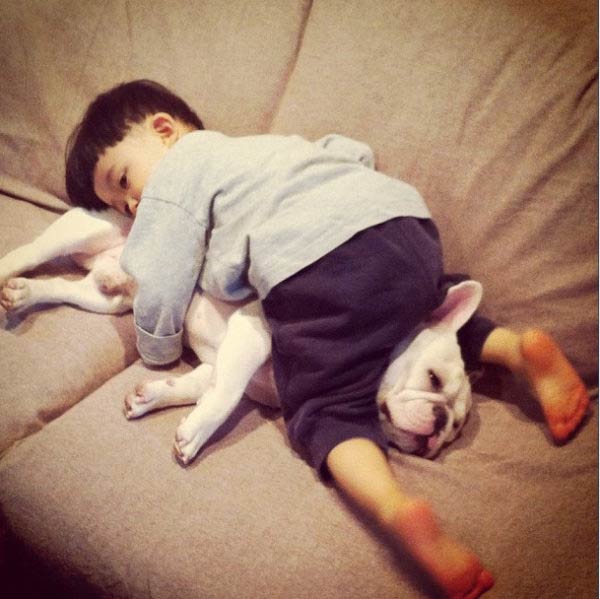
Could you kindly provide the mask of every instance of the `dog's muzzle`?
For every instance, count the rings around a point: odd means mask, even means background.
[[[393,397],[389,398],[381,403],[379,407],[383,417],[382,420],[385,431],[393,442],[403,451],[409,453],[429,458],[434,456],[445,443],[449,441],[454,428],[454,416],[444,395],[420,390],[404,389]]]

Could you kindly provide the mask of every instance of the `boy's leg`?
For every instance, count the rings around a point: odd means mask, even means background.
[[[413,222],[404,219],[361,234],[308,268],[274,288],[262,304],[273,335],[273,366],[290,441],[323,476],[332,476],[343,493],[367,515],[376,520],[397,543],[402,543],[449,596],[465,599],[478,597],[494,582],[474,555],[440,531],[427,504],[402,494],[385,457],[387,442],[380,425],[375,398],[380,378],[394,346],[410,332],[439,302],[438,283],[441,263],[435,239]]]
[[[556,443],[565,443],[580,425],[586,414],[589,403],[589,396],[583,382],[556,342],[546,332],[536,329],[531,329],[521,334],[501,327],[492,330],[483,344],[480,357],[481,362],[504,366],[517,375],[525,377],[542,408],[549,429]]]
[[[589,397],[584,383],[552,337],[540,329],[531,329],[522,334],[517,333],[507,328],[499,327],[492,321],[476,313],[459,331],[458,339],[467,369],[475,369],[483,363],[495,364],[508,368],[514,375],[526,378],[542,409],[550,431],[555,442],[564,444],[577,429],[585,417],[589,403]],[[466,274],[452,274],[443,276],[442,282],[445,286],[458,283],[469,278]]]
[[[403,493],[381,449],[372,441],[362,438],[355,438],[339,443],[327,456],[327,467],[338,487],[360,510],[374,520],[393,541],[402,545],[436,582],[448,597],[468,599],[478,597],[494,584],[493,578],[474,554],[441,531],[430,507],[425,501],[409,497]]]

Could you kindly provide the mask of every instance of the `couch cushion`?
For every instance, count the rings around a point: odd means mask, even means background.
[[[93,314],[69,306],[43,307],[14,314],[0,310],[0,453],[4,452],[15,441],[38,430],[48,422],[62,413],[136,358],[135,339],[131,315],[113,316]],[[0,255],[31,240],[50,224],[66,206],[56,198],[49,198],[41,194],[32,194],[35,202],[47,204],[45,208],[27,201],[0,195]],[[36,270],[32,276],[57,276],[80,277],[74,265],[66,260],[56,260],[46,266]],[[28,190],[13,188],[15,192],[26,194]]]
[[[66,413],[12,449],[0,463],[0,506],[18,555],[28,556],[20,566],[29,578],[40,575],[47,593],[49,581],[58,579],[61,597],[192,599],[197,597],[299,599],[363,599],[367,597],[422,597],[426,587],[403,556],[395,558],[369,523],[363,521],[289,449],[279,413],[243,402],[197,460],[185,470],[175,462],[171,449],[177,424],[189,408],[166,410],[129,422],[122,415],[122,398],[138,381],[163,376],[136,362]],[[558,449],[548,439],[533,407],[523,411],[510,403],[479,399],[461,438],[434,461],[390,453],[391,464],[407,492],[430,499],[446,529],[476,551],[498,579],[491,597],[530,599],[578,599],[592,596],[597,588],[597,405],[585,429],[568,445]],[[185,372],[189,367],[182,363],[172,373]]]
[[[304,0],[277,2],[230,0],[224,5],[222,1],[192,2],[185,0],[157,0],[150,5],[144,0],[110,0],[101,4],[85,4],[75,0],[27,0],[17,3],[3,2],[0,6],[0,53],[3,58],[3,90],[0,96],[0,113],[7,116],[0,126],[0,171],[36,185],[59,196],[64,196],[62,159],[67,138],[88,104],[97,94],[122,81],[148,77],[170,86],[197,110],[208,126],[233,133],[264,131],[268,126],[294,58],[308,3]]]
[[[370,143],[376,151],[379,169],[410,182],[421,190],[443,235],[448,271],[468,272],[484,284],[483,310],[496,321],[520,328],[534,324],[553,332],[589,383],[597,384],[597,222],[597,3],[538,0],[531,2],[474,3],[470,1],[392,2],[350,3],[340,0],[314,1],[298,60],[272,128],[274,132],[301,133],[313,139],[335,130]]]

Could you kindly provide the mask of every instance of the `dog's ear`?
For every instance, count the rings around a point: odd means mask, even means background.
[[[468,280],[451,287],[447,291],[446,297],[442,305],[435,309],[431,315],[430,321],[433,326],[441,325],[447,327],[456,332],[469,320],[476,310],[481,301],[483,290],[482,286],[478,281]]]

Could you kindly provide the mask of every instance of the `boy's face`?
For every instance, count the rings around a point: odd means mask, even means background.
[[[142,191],[155,167],[171,146],[184,132],[180,124],[166,113],[160,113],[148,117],[144,122],[132,126],[121,142],[107,149],[99,158],[94,171],[94,190],[97,196],[108,205],[129,216],[135,216],[142,195]]]

